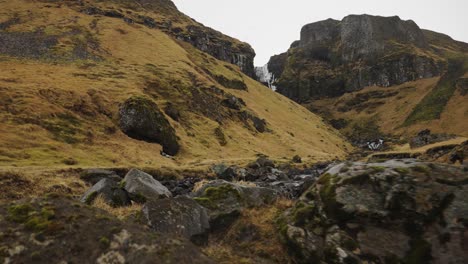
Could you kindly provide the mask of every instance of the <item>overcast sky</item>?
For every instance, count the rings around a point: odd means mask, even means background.
[[[252,45],[257,54],[255,62],[256,66],[261,66],[268,62],[270,56],[286,51],[293,41],[299,39],[300,30],[302,26],[309,23],[331,18],[340,20],[348,14],[366,14],[386,16],[398,15],[403,19],[413,19],[421,28],[428,29],[446,34],[457,40],[468,42],[468,0],[356,0],[323,0],[319,1],[307,0],[173,0],[180,10],[199,22]]]

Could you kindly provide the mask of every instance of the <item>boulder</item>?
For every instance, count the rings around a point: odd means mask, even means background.
[[[172,197],[171,192],[163,185],[159,181],[155,180],[152,176],[146,173],[136,169],[131,169],[127,174],[123,180],[122,184],[124,188],[129,194],[131,199],[136,202],[140,203],[144,203],[147,201],[155,200]]]
[[[210,223],[213,229],[223,229],[229,226],[241,213],[246,208],[251,208],[273,203],[278,198],[278,193],[271,189],[260,187],[250,186],[246,186],[221,180],[215,180],[204,185],[193,194],[194,200],[203,206],[209,209]]]
[[[130,137],[140,140],[162,144],[164,152],[172,156],[176,155],[180,148],[176,134],[174,129],[158,107],[157,104],[148,98],[140,96],[133,96],[124,102],[120,108],[119,115],[119,125],[122,131]]]
[[[206,243],[208,236],[208,231],[210,227],[209,222],[208,210],[200,205],[191,198],[181,196],[179,197],[147,202],[143,208],[143,213],[148,221],[148,224],[152,229],[161,233],[166,233],[181,236],[191,240],[197,244],[202,244]]]
[[[391,160],[381,163],[348,162],[334,166],[321,176],[317,181],[300,199],[293,208],[285,213],[278,223],[281,235],[285,244],[298,263],[360,263],[370,260],[375,263],[464,263],[468,257],[466,248],[468,229],[466,224],[468,219],[467,187],[468,173],[461,168],[453,166],[422,162],[411,159],[405,160]]]
[[[87,204],[91,204],[100,195],[105,201],[107,203],[113,206],[126,206],[131,204],[130,198],[128,194],[125,190],[121,188],[117,182],[113,180],[108,178],[104,178],[98,182],[92,187],[88,190],[85,193],[81,198],[80,201]]]
[[[57,196],[49,196],[45,198],[29,200],[23,200],[12,203],[0,205],[0,262],[5,263],[200,263],[198,264],[213,263],[196,247],[186,239],[172,235],[149,232],[147,228],[139,224],[120,221],[114,216],[102,210],[90,207],[71,199]]]
[[[111,179],[117,182],[119,182],[123,179],[119,176],[113,171],[102,169],[89,169],[84,171],[80,174],[80,178],[84,181],[94,185],[95,184],[101,180],[105,178]]]

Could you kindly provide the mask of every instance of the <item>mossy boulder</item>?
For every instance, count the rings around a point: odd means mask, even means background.
[[[206,184],[203,186],[193,194],[195,200],[201,205],[209,209],[210,223],[214,229],[223,229],[229,226],[241,213],[245,208],[251,208],[273,203],[279,194],[274,190],[266,188],[253,186],[246,186],[221,180],[216,180]]]
[[[207,242],[208,235],[208,231],[210,227],[209,222],[208,210],[200,205],[191,198],[180,196],[181,197],[171,198],[148,202],[143,208],[143,213],[148,221],[148,225],[154,230],[163,233],[178,235],[190,239],[195,243],[199,244],[203,244]]]
[[[284,213],[278,222],[278,226],[281,236],[291,255],[295,257],[298,263],[359,263],[370,260],[376,263],[449,263],[461,263],[468,258],[468,254],[461,241],[466,241],[467,226],[468,208],[466,180],[468,179],[468,173],[459,167],[423,162],[412,159],[392,160],[381,163],[348,162],[336,165],[323,174],[317,181],[300,199],[293,208]]]
[[[0,205],[0,258],[0,262],[5,263],[201,263],[214,263],[205,256],[191,243],[186,239],[167,234],[162,234],[155,232],[148,232],[147,228],[137,224],[123,222],[118,220],[113,216],[102,210],[88,206],[68,198],[50,196],[45,198],[30,200],[24,200],[13,203]]]
[[[149,98],[141,96],[133,96],[127,100],[121,105],[119,113],[119,125],[122,131],[130,137],[135,139],[162,144],[164,152],[170,155],[176,155],[180,148],[175,130],[160,110],[157,104]]]
[[[104,201],[113,206],[126,206],[131,204],[130,198],[128,194],[124,189],[118,184],[120,183],[108,178],[104,178],[98,182],[88,190],[85,193],[81,198],[80,201],[87,204],[92,204],[95,199],[100,195],[104,200]]]

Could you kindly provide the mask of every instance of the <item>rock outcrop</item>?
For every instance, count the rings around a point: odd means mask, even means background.
[[[291,210],[286,213],[279,223],[282,237],[291,254],[295,257],[298,263],[362,263],[366,262],[383,263],[464,263],[468,257],[468,252],[466,247],[467,237],[468,204],[466,199],[468,174],[463,168],[439,164],[419,162],[415,160],[392,160],[382,163],[342,163],[328,170],[301,198]]]
[[[190,198],[182,196],[174,198],[164,199],[156,201],[151,201],[145,204],[143,208],[143,213],[148,221],[148,225],[154,230],[163,233],[171,234],[184,237],[192,241],[197,244],[204,244],[208,237],[208,232],[210,227],[209,222],[208,210]]]
[[[5,263],[160,263],[214,263],[202,253],[194,245],[184,238],[148,232],[147,228],[136,224],[125,223],[115,219],[115,217],[102,210],[90,207],[69,199],[51,196],[44,199],[24,200],[13,203],[0,205],[0,235],[0,262]]]
[[[254,66],[254,62],[255,52],[249,44],[240,41],[227,36],[211,28],[205,26],[186,16],[180,12],[172,1],[168,0],[159,0],[155,1],[141,0],[134,1],[122,0],[121,2],[127,8],[146,12],[151,11],[163,16],[156,17],[148,15],[135,15],[131,12],[124,12],[105,5],[96,5],[92,3],[82,3],[76,7],[82,12],[91,15],[101,15],[121,19],[130,24],[140,24],[149,28],[156,28],[178,39],[189,43],[198,49],[211,55],[216,58],[238,66],[244,73],[251,77],[255,77]],[[68,3],[67,4],[72,5],[75,3]]]
[[[152,176],[144,172],[140,171],[136,169],[131,169],[127,174],[123,180],[121,184],[124,188],[129,194],[132,200],[140,203],[144,203],[148,201],[152,201],[160,199],[172,197],[171,192],[163,185],[159,181],[155,180]]]
[[[99,195],[103,198],[105,202],[113,206],[127,206],[131,204],[130,198],[128,194],[117,182],[113,180],[108,178],[104,178],[98,182],[91,188],[81,197],[80,201],[87,204],[91,204]]]
[[[170,155],[176,155],[180,148],[176,134],[174,129],[159,108],[155,102],[146,97],[134,96],[125,101],[120,108],[119,117],[119,124],[122,131],[130,137],[137,139],[162,144],[164,152]]]
[[[195,201],[209,209],[210,224],[213,229],[224,229],[234,222],[244,209],[248,208],[257,207],[273,203],[277,199],[278,193],[272,189],[253,186],[245,186],[221,180],[215,180],[204,185],[193,194]]]
[[[312,98],[333,97],[339,96],[347,92],[359,90],[367,86],[378,86],[387,87],[419,79],[432,77],[440,75],[445,70],[445,61],[432,55],[430,44],[423,31],[412,21],[404,21],[397,17],[382,17],[366,15],[351,15],[346,17],[341,21],[330,19],[306,25],[301,29],[301,39],[293,44],[288,52],[283,54],[272,57],[268,65],[269,71],[277,77],[276,85],[279,92],[297,101],[302,102]]]

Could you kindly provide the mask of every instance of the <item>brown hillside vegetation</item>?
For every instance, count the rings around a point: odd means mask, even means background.
[[[288,159],[297,154],[309,161],[327,160],[345,156],[349,146],[336,131],[323,123],[321,119],[301,106],[259,84],[241,72],[237,66],[219,60],[161,30],[124,19],[117,14],[128,14],[130,18],[151,17],[155,22],[171,19],[183,29],[189,23],[195,23],[172,7],[153,10],[149,8],[140,9],[130,5],[134,1],[96,1],[92,3],[79,1],[36,1],[17,0],[0,2],[0,48],[0,166],[78,166],[83,167],[102,166],[165,166],[207,164],[226,160],[240,164],[262,153],[276,159]],[[161,145],[132,139],[121,132],[118,125],[119,106],[127,99],[135,95],[149,97],[162,110],[171,105],[180,116],[177,121],[166,116],[176,131],[182,149],[174,161],[160,156]],[[106,15],[82,12],[83,8],[92,7],[110,11]],[[233,96],[246,105],[225,106],[224,102]],[[244,45],[239,41],[224,37],[233,46]],[[257,126],[266,120],[265,132]]]
[[[343,119],[348,120],[349,125],[342,131],[348,135],[353,133],[352,129],[355,124],[364,124],[363,127],[375,123],[384,134],[407,136],[412,135],[424,129],[429,129],[436,133],[448,133],[468,137],[468,99],[457,89],[444,108],[439,119],[427,120],[410,124],[406,126],[405,122],[415,108],[434,88],[437,84],[440,78],[436,77],[434,78],[424,79],[382,89],[382,87],[367,87],[360,91],[348,93],[340,97],[317,100],[309,104],[309,107],[323,112],[330,120]]]

